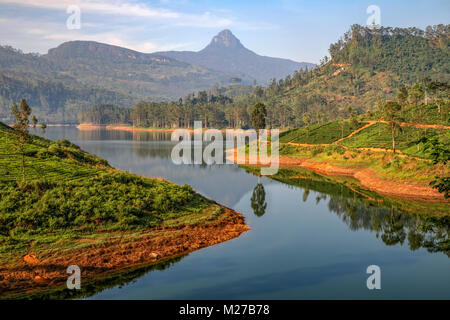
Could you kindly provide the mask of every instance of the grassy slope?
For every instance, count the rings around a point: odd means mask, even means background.
[[[118,234],[134,237],[150,228],[164,226],[203,225],[215,220],[222,211],[221,207],[199,195],[189,186],[179,186],[157,179],[144,178],[112,169],[106,161],[82,151],[76,146],[66,141],[57,143],[34,136],[32,141],[27,145],[26,170],[27,182],[19,188],[16,181],[20,176],[20,157],[14,154],[13,143],[15,137],[11,129],[0,123],[0,211],[0,263],[13,261],[20,258],[28,252],[30,243],[45,251],[69,249],[73,246],[80,246],[92,244],[92,242],[82,243],[72,240],[86,237],[94,241],[102,241]]]
[[[397,135],[397,148],[405,155],[414,157],[395,156],[391,153],[377,151],[375,148],[392,149],[392,142],[389,128],[386,124],[378,123],[364,129],[354,135],[343,140],[334,145],[317,145],[325,143],[329,144],[341,137],[341,129],[337,122],[331,122],[320,125],[314,125],[309,128],[309,136],[307,134],[308,128],[302,128],[286,132],[280,139],[280,154],[286,156],[312,159],[319,162],[325,162],[345,167],[362,167],[371,169],[387,179],[398,180],[421,185],[427,185],[436,175],[443,176],[449,174],[449,167],[441,164],[433,165],[429,159],[431,155],[425,151],[422,144],[417,145],[416,141],[425,134],[429,137],[438,136],[444,145],[448,145],[450,140],[450,134],[448,130],[438,129],[421,129],[410,127],[403,127],[403,131]],[[311,144],[310,147],[287,145],[288,142]]]
[[[360,123],[355,127],[349,126],[351,125],[345,123],[343,133],[341,123],[337,121],[329,122],[328,123],[312,125],[307,127],[304,127],[287,131],[280,134],[280,142],[284,143],[291,142],[295,143],[316,144],[327,144],[332,143],[336,141],[342,137],[342,132],[344,137],[349,135],[353,131],[363,126],[365,124]]]
[[[431,40],[412,35],[409,31],[404,30],[405,36],[384,35],[380,41],[379,37],[369,35],[378,32],[361,29],[365,34],[354,38],[350,36],[348,40],[329,62],[322,66],[317,67],[314,71],[306,80],[284,86],[276,92],[268,92],[264,99],[272,101],[274,105],[297,105],[311,116],[314,122],[318,120],[316,115],[320,110],[328,121],[335,120],[342,116],[349,116],[348,107],[360,114],[373,109],[378,101],[392,100],[396,98],[399,88],[405,84],[409,89],[413,83],[421,81],[425,77],[444,82],[448,82],[450,78],[449,67],[448,32],[445,39],[437,39]],[[427,110],[419,120],[423,123],[433,123],[448,124],[448,118],[442,117],[434,110],[432,115]],[[413,116],[409,114],[406,120],[410,121]]]
[[[450,125],[450,110],[448,107],[448,99],[447,101],[447,106],[442,106],[440,112],[438,107],[435,103],[421,104],[416,106],[412,105],[409,106],[403,110],[402,116],[406,122],[419,122],[423,124],[433,124]]]
[[[422,144],[417,143],[421,136],[425,135],[430,138],[431,137],[437,136],[447,144],[450,137],[448,130],[443,130],[429,128],[425,129],[421,129],[412,127],[403,127],[401,133],[397,134],[396,141],[397,149],[403,153],[413,156],[424,158],[430,158],[429,153],[425,152]],[[366,128],[353,136],[340,142],[340,144],[353,148],[375,148],[392,149],[392,142],[391,129],[387,124],[381,123],[377,123],[367,128]]]

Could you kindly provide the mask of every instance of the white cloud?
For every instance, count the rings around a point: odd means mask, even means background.
[[[0,6],[7,5],[12,6],[19,15],[13,16],[5,14],[0,17],[0,45],[8,44],[27,52],[33,52],[46,53],[49,48],[53,48],[65,41],[78,40],[96,41],[124,47],[143,52],[165,51],[183,48],[188,49],[193,43],[188,42],[180,35],[175,36],[172,40],[166,38],[155,40],[156,32],[164,29],[185,27],[206,28],[212,28],[217,29],[230,27],[235,21],[225,17],[219,17],[209,12],[189,13],[151,7],[133,0],[24,0],[0,0]],[[79,5],[81,13],[81,30],[67,30],[66,25],[66,20],[69,16],[66,10],[69,5]]]
[[[103,15],[108,15],[125,16],[139,18],[149,18],[168,22],[178,26],[188,26],[212,28],[225,27],[232,25],[233,21],[227,18],[218,17],[208,12],[200,14],[193,14],[183,13],[165,9],[156,8],[152,8],[144,4],[133,2],[120,0],[116,1],[94,0],[79,0],[77,1],[71,0],[2,0],[3,3],[8,3],[22,6],[56,10],[66,10],[69,5],[78,5],[82,13],[93,13]]]
[[[67,33],[54,33],[46,35],[43,38],[47,40],[56,40],[60,42],[65,41],[83,40],[84,41],[99,41],[100,38],[102,43],[118,46],[134,50],[140,52],[149,53],[159,51],[166,51],[173,50],[185,47],[191,44],[189,43],[172,43],[162,44],[154,42],[148,41],[135,41],[125,40],[127,37],[116,33],[107,32],[93,35],[88,35],[78,34],[72,33],[68,35]]]
[[[163,43],[160,41],[152,41],[142,40],[132,37],[129,33],[133,34],[135,31],[103,31],[100,28],[97,32],[91,33],[86,33],[83,29],[77,30],[67,30],[62,23],[46,22],[40,22],[37,26],[34,21],[18,18],[0,18],[0,37],[2,40],[0,45],[8,44],[21,49],[26,52],[33,52],[46,53],[49,48],[55,47],[63,42],[76,40],[95,41],[127,48],[141,52],[149,53],[157,51],[168,51],[187,47],[193,43],[185,42],[175,42]],[[4,26],[16,26],[8,31]]]

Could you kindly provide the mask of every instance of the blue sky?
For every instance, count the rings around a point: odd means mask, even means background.
[[[264,55],[317,63],[328,51],[329,44],[335,41],[354,23],[365,25],[369,15],[365,12],[368,6],[377,5],[381,12],[381,22],[382,26],[405,27],[413,26],[423,28],[430,24],[450,24],[450,0],[427,0],[409,1],[399,0],[381,1],[377,0],[315,1],[283,0],[278,1],[258,0],[239,1],[231,0],[110,0],[0,0],[0,45],[11,45],[24,51],[46,53],[48,49],[70,40],[92,40],[122,46],[144,52],[152,52],[164,50],[199,50],[206,46],[214,35],[226,28],[231,30],[247,48]],[[65,24],[70,15],[66,11],[69,5],[79,6],[81,13],[81,29],[69,30]]]

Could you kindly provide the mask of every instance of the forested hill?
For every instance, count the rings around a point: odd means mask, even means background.
[[[162,87],[166,90],[174,89],[187,93],[192,86],[214,87],[212,71],[158,55],[143,56],[131,50],[94,43],[70,43],[59,47],[43,57],[22,54],[9,48],[0,48],[0,96],[1,116],[9,115],[9,104],[24,96],[35,109],[40,119],[47,120],[49,112],[57,118],[76,120],[77,110],[97,104],[111,104],[128,107],[137,106],[129,121],[141,125],[178,125],[189,126],[194,119],[204,119],[209,125],[226,126],[250,126],[250,109],[258,102],[266,103],[268,116],[267,124],[272,127],[300,126],[306,123],[317,123],[349,117],[353,113],[360,114],[372,109],[380,102],[396,98],[399,89],[405,84],[410,94],[409,99],[419,101],[426,91],[423,79],[428,78],[435,81],[448,82],[450,75],[449,38],[450,25],[427,27],[425,31],[415,28],[382,28],[374,30],[354,24],[337,42],[330,45],[331,60],[324,58],[318,68],[307,70],[301,69],[278,81],[274,80],[266,87],[256,86],[252,93],[232,97],[215,89],[191,94],[181,100],[179,95],[170,103],[136,104],[138,100],[152,101],[156,98],[143,95],[152,92],[150,87]],[[238,40],[224,37],[222,45],[240,48]],[[86,122],[103,117],[82,117]],[[85,58],[87,48],[90,53],[89,59]],[[197,68],[195,72],[188,72],[189,68]],[[155,59],[149,64],[146,59]],[[114,58],[105,59],[106,54]],[[168,75],[169,68],[173,74]],[[82,51],[80,45],[85,47]]]
[[[290,60],[262,57],[247,49],[229,31],[225,31],[213,39],[212,43],[193,60],[183,59],[184,53],[173,58],[169,54],[148,54],[120,47],[92,41],[69,41],[49,50],[48,54],[43,55],[23,53],[10,47],[0,47],[0,120],[9,120],[9,106],[23,97],[29,101],[39,118],[49,122],[74,122],[79,111],[95,104],[113,104],[123,107],[131,107],[141,100],[150,101],[165,101],[175,99],[195,91],[209,89],[218,84],[224,86],[232,84],[252,85],[255,79],[263,83],[272,78],[282,78],[305,65]]]
[[[150,54],[145,54],[115,46],[87,41],[74,41],[62,44],[45,55],[25,54],[10,47],[0,47],[0,119],[7,119],[9,115],[9,106],[21,98],[27,99],[41,119],[52,122],[76,121],[76,115],[81,110],[96,103],[113,103],[121,106],[130,107],[142,99],[153,100],[174,99],[189,92],[212,87],[215,83],[230,82],[230,76],[201,67],[195,66],[166,57]]]
[[[413,83],[419,82],[428,77],[434,80],[446,82],[450,79],[449,25],[429,26],[425,31],[415,28],[382,28],[374,30],[354,24],[349,31],[335,43],[330,45],[331,60],[324,58],[319,67],[309,72],[298,72],[291,77],[275,82],[265,88],[260,88],[255,91],[253,100],[262,100],[268,104],[268,109],[277,109],[282,108],[287,117],[295,118],[297,121],[287,121],[289,125],[297,124],[305,114],[310,118],[312,123],[349,116],[351,112],[362,113],[373,108],[377,102],[395,98],[399,89],[405,84],[410,90]],[[413,94],[419,95],[424,88],[418,85],[413,89]]]
[[[425,31],[415,28],[382,28],[374,30],[362,27],[354,24],[347,33],[335,43],[330,45],[329,51],[334,64],[348,64],[359,71],[386,72],[391,72],[399,77],[401,81],[412,83],[426,77],[437,78],[434,80],[448,80],[450,68],[449,39],[450,25],[428,26]]]
[[[217,90],[201,91],[174,102],[158,104],[152,103],[139,103],[130,111],[109,107],[96,106],[81,116],[79,121],[104,124],[124,122],[141,126],[191,126],[194,119],[203,120],[204,125],[220,127],[251,127],[251,110],[256,103],[263,102],[267,108],[267,125],[271,127],[294,127],[343,119],[372,110],[387,100],[396,99],[399,90],[404,86],[408,94],[406,105],[418,106],[423,102],[427,103],[436,98],[428,87],[432,81],[447,83],[450,77],[449,68],[449,26],[441,26],[429,27],[424,31],[414,28],[402,29],[382,28],[375,31],[355,24],[342,38],[330,46],[331,60],[324,59],[319,67],[311,70],[300,70],[292,75],[278,81],[273,81],[267,87],[255,86],[252,93],[230,97],[227,92]],[[445,114],[440,121],[445,121]]]

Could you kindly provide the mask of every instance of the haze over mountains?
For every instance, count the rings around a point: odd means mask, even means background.
[[[230,30],[224,30],[214,37],[208,46],[199,52],[185,51],[177,51],[159,52],[158,54],[169,57],[195,65],[202,66],[211,69],[233,74],[240,75],[245,79],[249,77],[254,79],[261,84],[267,84],[270,79],[274,78],[278,79],[283,78],[297,70],[308,68],[309,69],[313,68],[315,64],[302,62],[296,62],[291,60],[261,56],[246,48],[242,44],[233,34]]]
[[[243,84],[253,84],[254,80],[261,84],[266,84],[271,78],[282,78],[304,67],[312,68],[313,64],[298,63],[290,60],[260,56],[245,48],[237,38],[228,30],[224,30],[216,36],[206,48],[199,52],[164,52],[148,54],[116,46],[90,41],[74,41],[66,42],[50,50],[45,55],[25,54],[10,47],[0,47],[0,119],[8,119],[10,105],[24,96],[39,116],[47,121],[75,121],[78,111],[98,103],[110,103],[130,108],[140,100],[162,100],[177,99],[195,91],[211,88],[216,84],[228,85],[232,79],[240,78]]]

